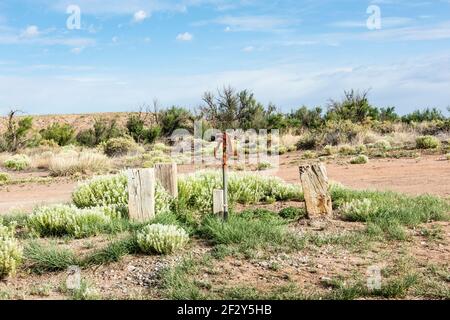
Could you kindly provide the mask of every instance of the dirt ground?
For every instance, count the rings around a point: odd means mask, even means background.
[[[390,190],[415,195],[428,193],[445,197],[450,197],[450,161],[443,161],[439,155],[427,155],[417,159],[372,159],[368,164],[360,165],[351,165],[342,160],[334,160],[326,165],[330,179],[355,189],[365,189]],[[47,183],[30,183],[0,187],[0,214],[16,209],[29,211],[37,205],[69,202],[71,194],[78,182],[65,179],[57,180]],[[297,152],[281,156],[280,168],[270,173],[280,177],[290,183],[299,183],[298,165],[300,156]],[[194,168],[187,166],[180,167],[180,172],[191,172]],[[42,172],[27,174],[30,176],[43,176]]]

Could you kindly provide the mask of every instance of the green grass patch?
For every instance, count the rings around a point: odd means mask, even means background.
[[[80,264],[74,252],[66,248],[61,247],[53,243],[48,245],[44,245],[32,240],[25,248],[24,253],[25,261],[31,271],[40,274],[47,272],[54,272],[66,270],[68,267]]]

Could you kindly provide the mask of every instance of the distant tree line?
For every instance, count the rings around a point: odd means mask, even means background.
[[[368,91],[360,92],[353,90],[344,92],[344,97],[340,100],[330,100],[325,109],[321,107],[310,108],[303,106],[285,114],[271,102],[266,107],[256,99],[253,93],[248,90],[238,91],[230,87],[225,87],[216,93],[206,92],[203,96],[201,106],[193,111],[183,107],[173,106],[169,108],[160,108],[155,100],[152,108],[146,107],[137,112],[128,114],[125,126],[120,126],[116,120],[96,119],[92,127],[77,132],[75,128],[68,124],[53,123],[38,132],[33,132],[33,117],[17,117],[19,110],[14,110],[9,113],[6,120],[6,129],[1,129],[0,138],[0,151],[8,151],[13,152],[24,147],[31,147],[44,143],[62,146],[75,143],[83,146],[94,147],[114,138],[127,137],[140,144],[153,143],[159,139],[169,137],[177,129],[186,129],[193,132],[194,120],[202,120],[206,126],[222,130],[230,128],[251,129],[278,129],[284,132],[291,131],[314,130],[319,131],[333,123],[349,122],[373,126],[379,126],[384,123],[400,123],[411,124],[425,122],[434,122],[436,131],[450,131],[450,120],[438,108],[429,108],[418,110],[403,116],[398,115],[394,107],[376,107],[371,104],[368,97]]]

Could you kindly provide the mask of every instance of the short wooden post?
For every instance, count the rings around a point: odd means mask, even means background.
[[[223,217],[224,211],[224,195],[223,190],[214,190],[213,193],[213,214],[218,216],[219,217]]]
[[[329,186],[327,174],[325,166],[321,163],[316,163],[318,164],[303,165],[299,167],[300,175],[306,206],[307,215],[309,219],[326,217],[332,214],[332,202],[328,187]]]
[[[135,170],[128,170],[127,173],[128,178],[129,206],[129,216],[131,220],[142,222],[148,221],[155,217],[155,190],[156,186],[155,173],[154,169],[139,169]]]
[[[155,172],[156,178],[170,195],[177,199],[178,195],[178,191],[177,170],[177,163],[171,163],[167,164],[155,164]]]

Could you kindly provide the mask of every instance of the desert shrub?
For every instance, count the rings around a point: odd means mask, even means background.
[[[264,202],[269,200],[280,201],[298,199],[302,198],[301,188],[296,185],[288,184],[279,178],[247,173],[231,173],[229,176],[229,200],[231,205],[236,203],[249,204]],[[197,210],[202,213],[209,213],[212,209],[212,198],[214,189],[220,189],[222,186],[221,176],[219,172],[205,171],[187,175],[180,178],[178,182],[179,192],[179,199],[189,207]]]
[[[364,164],[368,163],[369,159],[367,156],[363,155],[359,155],[355,157],[350,160],[350,163],[353,164]]]
[[[315,152],[311,151],[307,150],[309,151],[305,151],[302,155],[302,158],[305,159],[313,159],[317,157],[317,154]]]
[[[375,148],[385,151],[387,151],[391,149],[391,143],[390,145],[389,141],[383,140],[378,140],[374,145]]]
[[[440,146],[440,142],[438,138],[431,136],[421,136],[416,139],[416,147],[419,149],[434,149],[439,147]]]
[[[5,167],[11,170],[19,171],[24,170],[30,167],[31,163],[31,161],[29,157],[25,155],[16,155],[12,157],[5,160],[3,164]]]
[[[2,279],[9,276],[14,275],[16,271],[22,260],[22,249],[14,235],[15,231],[15,227],[14,225],[6,227],[2,225],[0,220],[0,279]]]
[[[319,139],[316,134],[311,133],[307,133],[303,135],[302,135],[300,139],[297,143],[296,145],[298,150],[313,150],[321,143],[317,140]]]
[[[113,138],[117,138],[122,136],[123,134],[117,124],[117,120],[96,119],[93,128],[81,131],[77,134],[76,139],[78,143],[85,146],[94,147],[101,143],[105,142]]]
[[[367,131],[365,127],[359,124],[354,123],[350,121],[327,121],[325,128],[321,129],[320,136],[320,145],[331,145],[336,146],[342,144],[349,144],[356,143],[359,136],[365,135],[366,131]]]
[[[350,145],[340,145],[338,149],[339,154],[344,155],[355,155],[357,153],[356,148]]]
[[[366,199],[357,199],[350,202],[346,203],[340,208],[340,212],[344,218],[353,221],[366,221],[369,216],[376,208],[375,203],[374,205],[370,199],[364,198]]]
[[[446,157],[446,159],[450,161],[450,153],[447,153],[445,157]],[[1,181],[1,177],[0,179]]]
[[[108,156],[113,157],[122,156],[132,152],[135,152],[139,150],[139,146],[131,139],[127,138],[114,138],[107,141],[104,146],[104,151]]]
[[[10,182],[10,177],[7,173],[1,172],[0,173],[0,185],[7,183],[9,180]]]
[[[107,225],[111,223],[111,219],[101,208],[83,209],[79,209],[73,206],[59,205],[43,207],[35,209],[33,213],[29,218],[27,222],[29,228],[41,236],[72,236],[76,238],[82,238],[99,234]]]
[[[72,195],[72,199],[75,205],[80,208],[103,207],[108,207],[115,206],[115,211],[123,212],[127,212],[128,202],[128,186],[127,177],[123,174],[118,175],[104,176],[97,177],[78,186]],[[170,206],[173,200],[172,198],[159,183],[157,183],[155,196],[156,208],[156,212],[159,214],[165,212],[170,211]]]
[[[367,153],[367,147],[364,145],[362,144],[355,147],[355,149],[356,153],[359,154],[363,154]]]
[[[257,165],[257,169],[258,171],[262,171],[267,170],[272,168],[272,163],[265,161],[261,162],[260,161]]]
[[[68,145],[73,141],[75,130],[70,124],[64,124],[54,123],[47,128],[40,131],[42,138],[48,140],[52,140],[60,146],[64,146]]]
[[[282,218],[287,219],[292,219],[292,220],[296,219],[300,219],[306,217],[306,212],[303,208],[289,207],[281,210],[280,210],[279,214]]]
[[[330,145],[326,145],[323,149],[324,154],[328,156],[330,156],[336,154],[337,151],[336,148]]]
[[[52,176],[69,176],[77,174],[96,173],[108,171],[111,166],[111,162],[109,158],[105,155],[88,151],[84,151],[79,154],[64,154],[64,153],[54,156],[49,159],[49,170]]]
[[[183,229],[173,225],[152,224],[146,226],[139,231],[138,232],[136,237],[138,246],[143,253],[150,253],[155,252],[161,254],[170,254],[186,245],[189,240],[187,232]]]

